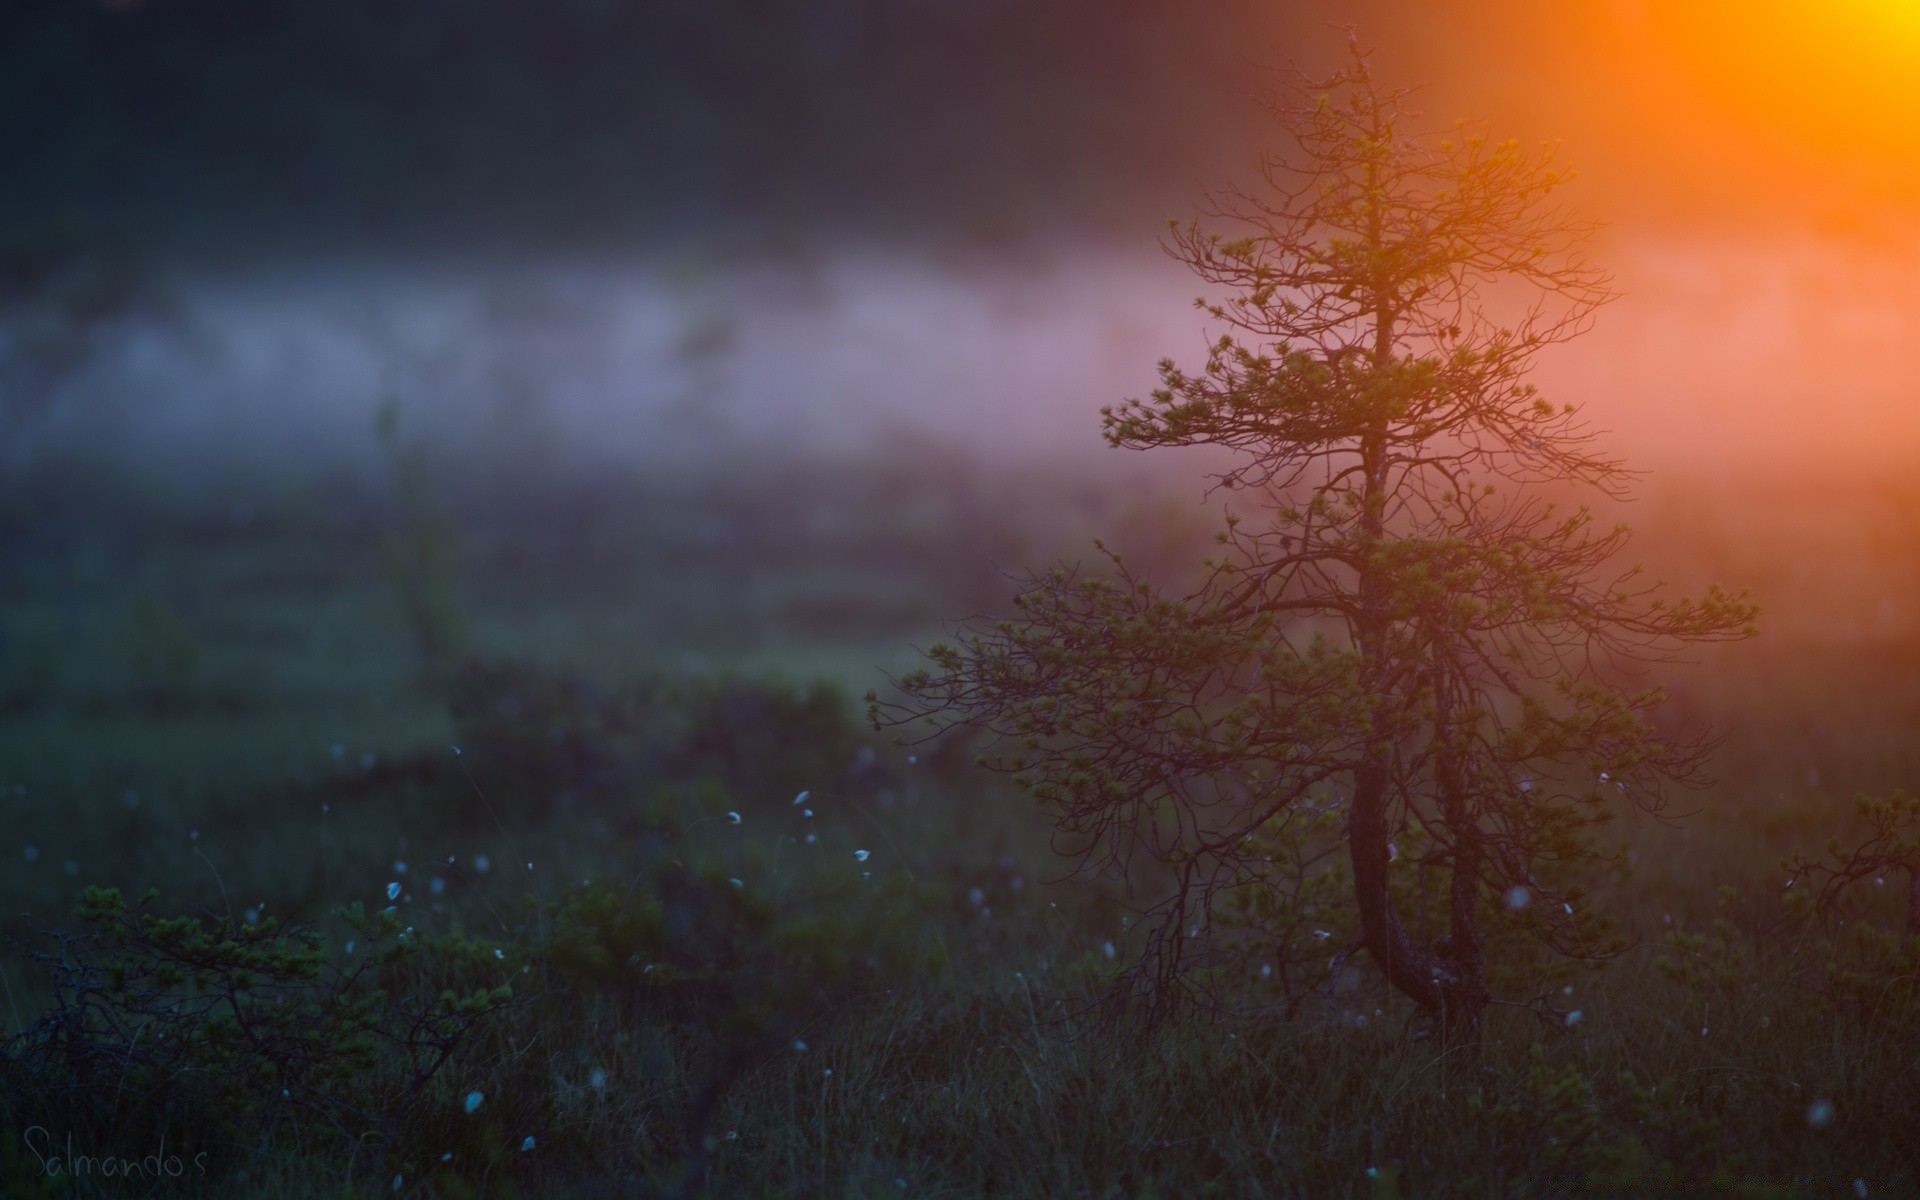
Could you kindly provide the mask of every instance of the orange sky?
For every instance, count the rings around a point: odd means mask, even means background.
[[[1744,473],[1757,463],[1790,461],[1818,472],[1848,465],[1881,469],[1920,462],[1920,0],[1535,0],[1375,0],[1322,6],[1313,20],[1290,8],[1275,44],[1311,65],[1343,51],[1344,39],[1319,20],[1337,10],[1374,49],[1375,76],[1390,83],[1430,81],[1420,106],[1439,126],[1461,116],[1486,119],[1494,135],[1552,139],[1580,175],[1571,197],[1579,209],[1608,223],[1600,252],[1624,296],[1601,314],[1592,333],[1543,360],[1540,380],[1556,397],[1580,402],[1617,448],[1644,467]]]
[[[1384,79],[1432,80],[1427,110],[1437,118],[1490,117],[1496,132],[1556,139],[1584,177],[1586,205],[1620,223],[1680,226],[1788,228],[1874,240],[1905,237],[1920,208],[1920,4],[1910,0],[1557,0],[1553,3],[1477,0],[1430,3],[1375,0],[1350,14]],[[1300,21],[1306,38],[1290,38],[1307,57],[1336,47],[1338,36]]]

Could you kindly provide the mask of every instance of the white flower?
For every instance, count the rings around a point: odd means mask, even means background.
[[[805,1052],[808,1048],[807,1043],[802,1040],[796,1040],[793,1044],[793,1049],[797,1052]]]
[[[1116,950],[1114,944],[1110,941],[1103,943],[1102,949],[1104,956],[1110,959],[1116,957]]]
[[[467,1094],[464,1103],[465,1113],[471,1114],[477,1111],[485,1100],[482,1092],[476,1090]]]
[[[529,1134],[523,1141],[520,1148],[523,1152],[532,1150],[535,1145],[535,1138]]]
[[[865,849],[857,849],[854,854],[857,861],[862,862],[867,861],[870,855],[869,851]]]
[[[741,815],[736,811],[730,811],[725,815],[728,823],[734,825],[740,825],[742,821]]]
[[[792,803],[793,806],[802,806],[810,796],[810,790],[803,790],[796,795]]]
[[[386,889],[386,896],[391,901],[395,900],[399,897],[401,890],[401,885],[397,882],[390,882]]]
[[[1570,1027],[1576,1024],[1581,1020],[1583,1015],[1582,1011],[1577,1009],[1569,1012],[1565,1015],[1565,1022],[1566,1026]]]

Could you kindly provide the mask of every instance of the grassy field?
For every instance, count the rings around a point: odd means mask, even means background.
[[[1630,947],[1602,970],[1522,960],[1512,980],[1554,990],[1556,1012],[1498,1007],[1477,1060],[1410,1037],[1412,1015],[1361,957],[1332,977],[1245,972],[1214,981],[1218,1004],[1151,1030],[1090,1005],[1136,948],[1121,880],[1066,880],[1043,812],[971,765],[965,745],[896,746],[861,725],[856,697],[940,634],[943,618],[1005,609],[1009,569],[1079,554],[1098,531],[1162,574],[1204,552],[1206,517],[1172,492],[906,462],[889,472],[838,464],[444,494],[434,512],[351,488],[234,500],[47,482],[0,516],[1,903],[9,916],[0,1069],[0,1191],[7,1195],[1497,1196],[1620,1194],[1887,1196],[1920,1192],[1920,942],[1903,934],[1913,854],[1822,917],[1793,907],[1783,857],[1867,836],[1852,799],[1914,783],[1920,722],[1920,490],[1905,482],[1742,487],[1704,479],[1657,482],[1635,514],[1642,553],[1676,580],[1751,586],[1767,609],[1764,636],[1671,669],[1674,717],[1717,727],[1716,786],[1682,798],[1676,823],[1622,820],[1605,835],[1620,857],[1586,883]],[[381,550],[409,539],[447,557],[441,575]],[[1311,924],[1238,931],[1245,943],[1312,937]],[[1314,910],[1337,947],[1347,916]]]

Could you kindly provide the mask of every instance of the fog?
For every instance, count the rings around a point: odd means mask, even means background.
[[[0,5],[0,868],[0,1141],[0,1194],[47,1194],[51,1175],[191,1161],[206,1195],[1385,1195],[1568,1191],[1916,1194],[1909,1045],[1920,1011],[1919,815],[1920,569],[1920,19],[1889,2],[1145,0],[15,0]],[[1551,178],[1485,172],[1490,208],[1410,191],[1409,225],[1336,260],[1325,314],[1348,302],[1436,304],[1405,263],[1494,261],[1486,308],[1500,320],[1561,229],[1596,227],[1575,254],[1615,295],[1528,362],[1541,399],[1577,407],[1581,429],[1475,410],[1477,358],[1284,378],[1287,437],[1311,456],[1356,429],[1395,430],[1387,466],[1334,466],[1332,500],[1219,485],[1219,448],[1110,449],[1100,410],[1152,392],[1165,359],[1196,373],[1223,332],[1205,285],[1161,246],[1277,152],[1273,68],[1357,69],[1392,101],[1340,133],[1380,163],[1379,114],[1436,140],[1463,123],[1554,157]],[[1549,456],[1533,482],[1453,476],[1576,444],[1637,472],[1630,497],[1573,486],[1592,459]],[[1438,377],[1452,428],[1374,406]],[[1537,177],[1574,216],[1505,222]],[[1185,432],[1241,435],[1242,388]]]
[[[383,404],[443,451],[539,464],[688,464],[736,443],[772,456],[861,454],[910,436],[1009,461],[1120,469],[1099,441],[1097,407],[1151,388],[1157,358],[1193,362],[1208,338],[1191,279],[1156,247],[1164,218],[1189,216],[1276,146],[1261,101],[1288,62],[1322,72],[1344,60],[1350,35],[1433,126],[1483,118],[1494,133],[1553,140],[1579,174],[1567,194],[1606,226],[1593,252],[1623,294],[1582,338],[1542,358],[1537,381],[1639,467],[1708,476],[1888,467],[1914,445],[1919,177],[1905,92],[1920,34],[1868,4],[1813,24],[1787,4],[1677,10],[1619,0],[1542,8],[1508,3],[1215,6],[1182,17],[1151,6],[928,6],[909,15],[858,0],[764,11],[564,3],[537,20],[510,3],[473,9],[457,37],[434,14],[346,4],[264,15],[222,3],[135,3],[15,9],[1,53],[20,93],[0,97],[0,143],[15,164],[1,188],[0,347],[9,352],[4,462],[89,457],[175,479],[268,478],[365,467]],[[61,296],[61,277],[106,261],[132,278],[103,301]],[[49,305],[85,328],[35,331]]]
[[[1894,584],[1838,531],[1909,545],[1905,480],[1920,431],[1920,261],[1910,107],[1894,101],[1920,35],[1864,8],[1817,32],[1785,5],[1679,13],[1635,3],[1304,6],[1281,13],[1223,5],[1182,20],[1143,3],[1110,9],[931,6],[913,13],[847,0],[827,25],[784,7],[748,22],[730,6],[653,11],[571,0],[540,23],[509,3],[475,9],[458,42],[424,10],[399,21],[351,3],[266,17],[210,2],[14,10],[3,54],[26,91],[0,102],[0,140],[19,164],[0,190],[0,469],[27,510],[56,485],[99,497],[93,517],[126,508],[113,487],[222,511],[299,495],[381,497],[394,483],[382,412],[441,491],[471,497],[606,481],[743,495],[896,471],[933,490],[1028,481],[1196,501],[1215,461],[1198,452],[1123,453],[1104,446],[1098,409],[1151,390],[1160,358],[1196,366],[1215,330],[1193,305],[1201,284],[1160,249],[1164,221],[1206,210],[1209,191],[1254,180],[1259,152],[1278,148],[1260,97],[1286,62],[1325,72],[1362,44],[1385,85],[1414,87],[1421,121],[1484,120],[1493,133],[1552,140],[1578,172],[1565,194],[1602,226],[1588,253],[1620,293],[1584,334],[1539,356],[1532,381],[1644,477],[1629,517],[1669,559],[1743,583],[1784,579],[1807,628],[1875,629]],[[57,78],[69,102],[49,124],[26,93]],[[201,65],[199,89],[174,89],[163,57]]]
[[[106,339],[43,433],[49,444],[116,454],[126,466],[165,471],[295,471],[363,465],[376,448],[373,417],[385,402],[397,402],[414,432],[451,451],[593,464],[662,465],[712,455],[735,441],[787,456],[858,453],[912,435],[1020,461],[1088,457],[1100,448],[1097,408],[1152,385],[1154,356],[1198,345],[1181,271],[1156,254],[1126,255],[1043,250],[1038,261],[1014,261],[1003,251],[941,256],[862,250],[724,258],[694,254],[612,263],[411,270],[334,268],[269,276],[184,275],[172,283],[166,320],[144,319]]]
[[[1096,470],[1133,457],[1105,449],[1097,409],[1152,388],[1160,356],[1192,365],[1203,351],[1209,325],[1190,303],[1203,289],[1143,231],[1134,250],[1092,241],[902,249],[830,246],[484,266],[328,265],[267,273],[180,271],[160,279],[165,306],[110,325],[37,423],[14,430],[12,454],[96,455],[154,478],[288,478],[366,469],[377,450],[373,420],[383,404],[397,403],[410,431],[457,457],[519,462],[523,468],[683,465],[733,448],[785,457],[867,455],[914,438],[1027,468],[1055,462]],[[1871,249],[1835,242],[1615,237],[1601,251],[1621,293],[1584,337],[1542,356],[1536,381],[1554,401],[1578,404],[1607,445],[1648,471],[1722,475],[1784,466],[1887,468],[1920,436],[1920,293],[1912,248]]]

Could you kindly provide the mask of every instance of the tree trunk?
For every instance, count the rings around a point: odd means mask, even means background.
[[[1413,945],[1391,899],[1387,768],[1370,746],[1367,761],[1355,772],[1355,791],[1349,827],[1349,847],[1364,943],[1392,985],[1434,1015],[1443,1041],[1477,1047],[1487,1000],[1483,948],[1474,907],[1477,861],[1465,872],[1467,903],[1463,905],[1460,862],[1455,862],[1451,931],[1467,957],[1461,963]],[[1359,448],[1364,477],[1356,641],[1362,660],[1361,677],[1382,709],[1387,672],[1384,589],[1369,556],[1385,539],[1389,427],[1381,417],[1363,435]],[[1371,286],[1374,295],[1372,365],[1382,379],[1391,371],[1396,331],[1392,287],[1382,268],[1377,268]],[[1376,252],[1388,246],[1381,205],[1372,201],[1382,192],[1378,159],[1368,159],[1365,174],[1369,203],[1365,245]],[[1390,140],[1376,110],[1372,121],[1375,144],[1383,146]],[[1450,788],[1457,803],[1458,789],[1442,779],[1443,802]],[[1367,730],[1369,740],[1378,736],[1378,729]]]
[[[1349,847],[1364,944],[1392,986],[1435,1017],[1441,1039],[1449,1043],[1475,1047],[1481,1040],[1484,1013],[1489,998],[1484,975],[1484,945],[1478,922],[1476,874],[1455,864],[1451,922],[1452,950],[1445,957],[1412,942],[1392,903],[1389,881],[1390,861],[1385,769],[1372,764],[1358,770],[1349,828]]]

